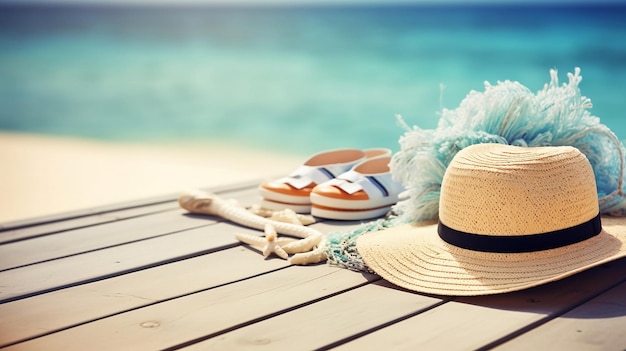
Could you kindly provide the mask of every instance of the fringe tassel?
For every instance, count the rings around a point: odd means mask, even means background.
[[[359,253],[356,247],[356,241],[359,236],[365,233],[373,231],[377,231],[392,227],[398,224],[398,217],[394,216],[389,217],[361,225],[359,228],[350,232],[337,232],[329,234],[327,248],[328,263],[335,266],[348,269],[373,273],[365,263]]]

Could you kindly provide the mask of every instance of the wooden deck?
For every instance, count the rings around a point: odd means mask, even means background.
[[[178,207],[174,196],[23,222],[8,223],[0,226],[0,349],[5,350],[141,350],[181,349],[188,350],[225,349],[309,350],[316,349],[361,350],[401,349],[414,350],[459,350],[482,349],[517,350],[626,350],[626,259],[619,260],[558,282],[516,293],[470,298],[450,298],[412,293],[395,287],[375,276],[323,265],[291,266],[287,261],[274,257],[264,259],[258,251],[239,244],[233,237],[236,232],[262,233],[222,221],[218,218],[188,214]],[[244,184],[222,189],[211,189],[225,198],[235,198],[246,205],[258,202],[255,184]],[[324,232],[347,229],[359,223],[327,222],[313,224]]]

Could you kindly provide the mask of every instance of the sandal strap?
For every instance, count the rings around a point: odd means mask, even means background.
[[[350,195],[362,190],[371,198],[379,197],[379,198],[397,194],[401,190],[399,184],[393,181],[390,173],[377,175],[367,175],[351,170],[342,174],[336,178],[329,181],[325,184],[336,186]]]
[[[340,174],[350,168],[353,164],[342,164],[340,165],[331,165],[323,167],[301,166],[289,175],[278,180],[279,182],[288,184],[297,189],[302,189],[312,184],[312,183],[319,184],[323,183],[335,178],[335,174]]]

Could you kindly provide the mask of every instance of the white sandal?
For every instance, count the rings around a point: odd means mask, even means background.
[[[385,215],[390,209],[393,204],[397,203],[399,194],[405,189],[399,182],[394,180],[389,170],[390,155],[364,160],[351,170],[313,188],[310,195],[312,204],[311,215],[323,218],[345,220],[355,220],[368,219]]]
[[[259,187],[262,198],[261,206],[273,210],[291,209],[298,213],[309,213],[311,209],[310,195],[313,188],[319,184],[326,182],[347,171],[368,158],[386,156],[391,155],[391,150],[384,148],[374,148],[365,150],[353,149],[341,149],[325,151],[317,154],[308,159],[303,165],[286,177],[271,181],[265,182]]]

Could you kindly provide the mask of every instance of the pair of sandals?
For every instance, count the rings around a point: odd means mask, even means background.
[[[343,220],[357,220],[374,218],[385,215],[398,200],[398,196],[404,189],[401,183],[393,179],[389,169],[389,163],[391,159],[391,150],[383,148],[365,149],[344,149],[325,151],[313,156],[300,167],[288,176],[261,184],[260,191],[263,198],[262,206],[270,209],[279,210],[287,208],[299,213],[310,213],[316,217]]]

